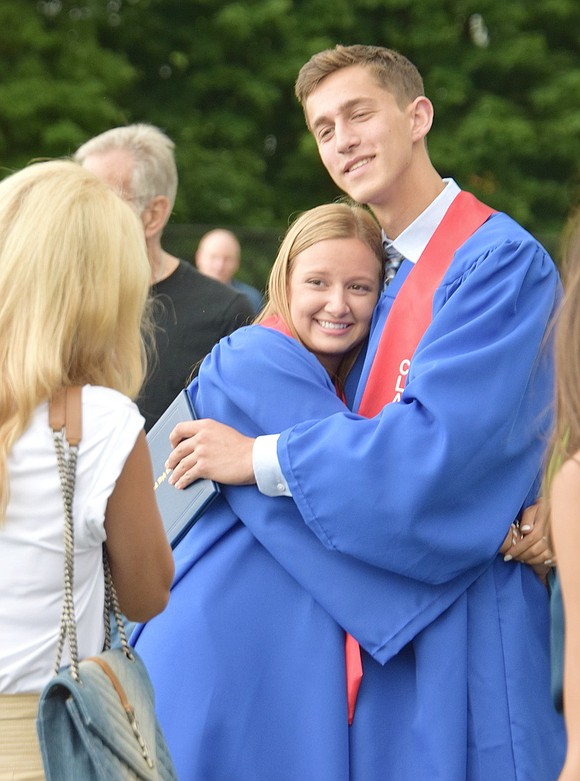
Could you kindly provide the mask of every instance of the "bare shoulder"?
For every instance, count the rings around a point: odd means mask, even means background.
[[[580,450],[574,456],[563,463],[554,478],[552,488],[552,494],[556,493],[558,494],[562,493],[566,494],[576,492],[580,497]]]
[[[558,471],[553,480],[551,491],[552,517],[553,523],[565,523],[580,516],[580,451],[564,463]]]

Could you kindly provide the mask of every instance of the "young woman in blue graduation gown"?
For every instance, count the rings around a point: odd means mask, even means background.
[[[462,702],[443,702],[425,676],[463,680],[467,669],[485,671],[486,649],[477,649],[476,658],[466,658],[467,621],[482,622],[482,616],[467,617],[466,590],[490,569],[488,563],[458,569],[458,574],[435,583],[396,573],[324,546],[302,520],[291,499],[268,500],[254,486],[224,487],[223,493],[175,550],[176,576],[168,609],[138,632],[136,643],[154,682],[160,717],[181,781],[331,781],[396,779],[403,781],[431,778],[421,756],[411,751],[415,736],[406,732],[408,725],[424,734],[430,750],[448,757],[446,781],[486,780],[476,769],[466,769],[470,729],[489,730],[489,749],[500,772],[513,739],[498,738],[493,724],[497,702],[505,703],[506,676],[494,674],[481,686],[473,679],[477,708],[473,722],[466,717],[467,689]],[[316,420],[345,409],[336,386],[360,342],[341,347],[336,338],[333,361],[319,346],[293,306],[293,271],[299,275],[301,256],[308,247],[333,247],[327,271],[338,263],[334,241],[352,242],[352,228],[339,230],[336,212],[351,209],[337,204],[309,212],[292,226],[279,253],[270,281],[270,302],[262,324],[244,328],[218,343],[188,390],[199,416],[217,419],[252,437],[278,432],[301,421]],[[345,676],[345,631],[356,637],[363,650],[364,674],[353,720],[349,727]],[[305,322],[323,319],[335,335],[351,315],[320,307]],[[354,497],[368,490],[359,480],[345,481],[336,490]],[[517,674],[509,686],[511,697],[525,697],[530,685]],[[376,275],[373,304],[378,292],[380,236],[375,232]],[[327,287],[320,273],[305,278],[304,286]],[[511,605],[515,635],[521,630],[518,615],[526,606]],[[335,377],[336,353],[342,350],[349,354]],[[496,653],[500,637],[492,635],[488,653]],[[523,646],[513,643],[509,663]],[[535,651],[533,635],[525,643]],[[532,685],[537,669],[530,663]],[[360,518],[361,538],[367,520]],[[535,586],[526,583],[533,600]],[[303,296],[297,287],[294,304]]]
[[[181,779],[310,779],[339,781],[349,777],[347,706],[345,672],[345,631],[335,618],[290,574],[296,566],[307,571],[314,587],[328,555],[309,532],[286,536],[285,528],[299,529],[291,500],[286,502],[274,521],[280,525],[273,540],[273,552],[259,542],[260,529],[271,523],[271,507],[254,488],[225,490],[175,550],[176,570],[170,605],[161,622],[149,623],[136,632],[136,643],[153,676],[159,713]],[[383,267],[380,229],[365,209],[334,203],[306,212],[291,226],[274,265],[270,287],[270,304],[259,324],[242,329],[218,344],[188,389],[199,415],[217,415],[256,434],[345,409],[336,391],[367,335],[381,285]],[[351,600],[350,613],[356,614],[354,594],[348,592],[372,568],[355,566],[356,574],[349,577],[348,563],[337,561],[339,577],[342,568],[346,577],[332,601]],[[254,533],[239,520],[250,516],[258,521]]]

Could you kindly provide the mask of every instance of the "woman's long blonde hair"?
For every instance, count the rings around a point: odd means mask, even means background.
[[[282,242],[268,279],[267,292],[267,303],[255,321],[260,322],[272,315],[279,315],[296,339],[300,341],[290,315],[289,282],[294,266],[295,258],[302,252],[318,242],[331,239],[343,239],[356,238],[366,244],[377,257],[377,278],[382,279],[384,272],[384,255],[381,230],[377,222],[370,212],[363,206],[348,202],[336,202],[315,207],[301,214],[290,226]],[[358,347],[343,357],[336,379],[341,384],[352,366],[360,347]]]
[[[124,203],[108,186],[76,163],[64,160],[35,163],[0,182],[0,403],[0,520],[4,513],[9,494],[7,458],[11,448],[29,424],[34,410],[61,386],[91,384],[109,387],[135,398],[141,386],[146,368],[143,334],[149,326],[144,316],[149,287],[150,269],[146,253],[143,228],[130,206]]]
[[[564,297],[556,320],[555,343],[555,419],[546,477],[544,495],[548,496],[551,480],[560,465],[566,460],[574,456],[580,449],[580,207],[570,217],[564,230],[562,239],[561,252],[562,261],[561,266],[564,289]]]

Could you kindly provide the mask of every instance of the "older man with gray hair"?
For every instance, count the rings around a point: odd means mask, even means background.
[[[151,293],[156,302],[154,313],[157,360],[153,371],[144,384],[138,400],[139,407],[146,420],[146,431],[151,428],[196,370],[199,363],[219,340],[250,320],[254,314],[246,297],[234,289],[202,274],[190,264],[168,253],[161,245],[163,232],[171,214],[176,196],[178,180],[173,141],[156,126],[140,123],[110,129],[84,143],[73,156],[76,161],[108,183],[125,200],[132,204],[141,218],[151,269]]]

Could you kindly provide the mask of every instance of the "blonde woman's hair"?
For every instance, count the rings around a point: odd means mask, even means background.
[[[327,76],[341,69],[355,65],[361,65],[369,69],[380,86],[392,93],[402,109],[418,97],[424,95],[424,87],[423,80],[416,66],[400,53],[383,47],[356,44],[351,46],[338,45],[332,49],[325,50],[314,55],[301,68],[295,86],[295,93],[304,110],[309,96]]]
[[[580,206],[570,217],[563,232],[561,248],[562,263],[561,267],[564,287],[564,297],[556,319],[555,338],[555,421],[551,445],[548,450],[549,458],[545,483],[544,496],[548,496],[551,479],[563,461],[573,457],[580,449],[580,354],[579,350],[580,334]]]
[[[293,336],[300,341],[290,315],[289,282],[294,266],[295,258],[302,252],[318,242],[331,239],[346,239],[355,238],[367,245],[377,258],[377,279],[382,280],[384,273],[384,256],[381,229],[369,210],[358,204],[343,202],[338,202],[319,206],[301,214],[290,226],[282,241],[281,245],[269,276],[267,287],[267,303],[255,322],[260,322],[272,315],[278,315],[286,324]],[[342,383],[352,365],[360,348],[358,347],[343,357],[336,379]]]
[[[0,520],[3,516],[9,494],[7,459],[13,445],[27,427],[35,409],[61,386],[93,384],[112,388],[134,398],[141,386],[146,368],[143,333],[150,326],[144,314],[149,288],[150,271],[142,226],[134,211],[100,180],[73,161],[38,162],[4,179],[0,184],[0,396]]]

